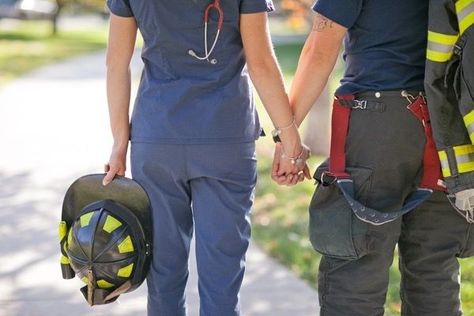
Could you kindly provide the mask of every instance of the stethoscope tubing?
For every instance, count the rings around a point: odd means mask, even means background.
[[[189,50],[188,54],[194,57],[199,60],[206,60],[212,64],[216,64],[218,60],[214,59],[209,59],[215,48],[222,30],[224,19],[224,13],[220,5],[220,0],[215,0],[207,6],[204,13],[204,40],[205,56],[198,56],[193,50]],[[208,49],[208,31],[209,17],[211,10],[216,10],[218,14],[218,21],[216,34],[212,45],[210,49]]]

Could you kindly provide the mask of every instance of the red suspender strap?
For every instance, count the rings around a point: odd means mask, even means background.
[[[351,176],[346,171],[345,149],[346,139],[348,131],[351,108],[342,105],[339,101],[340,99],[345,100],[353,100],[355,96],[339,96],[334,99],[332,116],[331,139],[331,144],[329,164],[329,175],[338,178],[347,178]]]
[[[423,123],[426,140],[424,151],[423,164],[423,176],[421,182],[420,187],[441,191],[446,191],[445,187],[440,186],[440,181],[442,178],[440,161],[433,138],[432,130],[429,116],[428,107],[423,96],[418,96],[407,108]]]

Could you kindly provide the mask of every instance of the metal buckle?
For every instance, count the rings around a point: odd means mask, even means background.
[[[456,56],[461,57],[462,57],[463,47],[462,48],[459,44],[455,44],[453,48],[453,52]]]
[[[322,172],[319,180],[322,185],[325,186],[329,186],[333,184],[337,181],[337,177],[331,175],[329,171],[325,171],[323,172]],[[329,181],[325,180],[329,177],[330,178]]]
[[[360,109],[364,110],[367,109],[367,100],[352,100],[357,104],[352,107],[354,109]]]

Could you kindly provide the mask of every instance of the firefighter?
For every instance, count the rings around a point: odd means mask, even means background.
[[[389,269],[393,261],[394,248],[398,245],[400,257],[402,316],[461,316],[459,294],[459,265],[456,258],[471,255],[474,250],[474,236],[466,234],[466,221],[454,211],[445,193],[441,177],[440,163],[432,136],[427,106],[424,97],[424,82],[427,28],[428,22],[428,0],[379,1],[359,0],[318,0],[313,8],[316,12],[313,27],[302,51],[290,94],[290,99],[298,125],[302,121],[324,87],[337,59],[342,41],[344,45],[345,72],[334,101],[330,159],[317,168],[315,175],[318,185],[310,205],[310,237],[313,247],[323,255],[319,266],[318,289],[322,316],[352,316],[383,315],[389,277]],[[281,171],[274,167],[272,176],[279,184],[288,182]],[[279,156],[277,147],[275,166]]]
[[[427,61],[425,85],[435,140],[442,166],[443,175],[449,192],[455,196],[456,209],[466,218],[469,223],[474,223],[474,144],[474,26],[474,0],[431,0],[430,4]]]

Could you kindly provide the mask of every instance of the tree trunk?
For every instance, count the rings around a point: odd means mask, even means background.
[[[61,1],[56,1],[58,8],[54,15],[53,15],[51,19],[52,25],[52,34],[55,35],[59,32],[58,23],[59,16],[64,6],[64,3]]]

